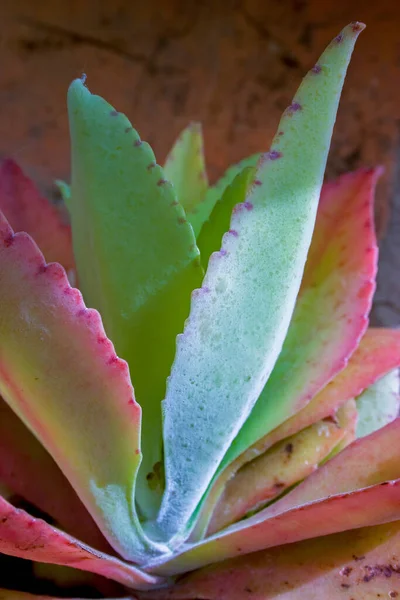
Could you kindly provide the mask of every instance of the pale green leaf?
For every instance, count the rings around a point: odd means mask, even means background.
[[[213,186],[209,187],[202,203],[198,206],[196,215],[192,215],[191,222],[197,239],[201,231],[203,226],[209,219],[217,202],[220,201],[227,187],[232,184],[237,175],[241,173],[242,170],[248,167],[255,167],[260,158],[261,154],[257,153],[246,158],[228,168],[220,179]]]
[[[248,416],[267,380],[281,350],[293,311],[312,235],[328,150],[343,82],[355,41],[363,26],[357,24],[349,26],[330,44],[317,65],[307,75],[281,121],[270,152],[260,161],[251,194],[234,211],[229,231],[224,237],[221,252],[212,256],[202,288],[193,294],[191,312],[183,334],[178,339],[176,357],[168,384],[163,410],[166,477],[166,489],[157,523],[160,534],[174,545],[187,536],[190,519],[230,445]]]
[[[392,421],[398,416],[399,410],[399,370],[395,369],[384,376],[361,394],[357,399],[358,419],[356,433],[358,437],[363,437],[379,429]]]
[[[139,474],[137,498],[141,512],[148,517],[154,516],[163,490],[162,459],[161,402],[165,394],[165,383],[173,361],[176,335],[181,331],[189,310],[190,292],[201,283],[202,271],[192,229],[187,222],[182,207],[178,204],[172,185],[166,180],[162,169],[156,164],[153,152],[147,143],[143,142],[124,115],[117,112],[103,99],[90,93],[80,79],[71,84],[68,97],[72,150],[72,176],[70,209],[73,233],[73,241],[80,285],[87,304],[100,310],[107,333],[115,345],[118,354],[128,362],[136,396],[143,410],[142,439],[143,461]]]
[[[165,176],[173,183],[178,200],[183,207],[190,223],[196,224],[196,217],[199,204],[203,201],[208,188],[208,181],[206,170],[204,155],[202,130],[200,123],[191,123],[179,136],[167,157],[164,167]]]

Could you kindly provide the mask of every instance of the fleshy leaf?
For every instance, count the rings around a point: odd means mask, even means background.
[[[400,474],[400,464],[398,460],[400,445],[400,419],[397,419],[385,427],[368,436],[356,441],[327,463],[284,498],[264,511],[264,516],[270,517],[292,508],[330,496],[341,494],[399,478]]]
[[[69,225],[63,223],[61,216],[56,207],[40,194],[33,182],[27,177],[13,160],[9,159],[0,162],[0,209],[8,220],[15,231],[25,232],[31,235],[40,248],[48,262],[60,262],[68,272],[74,268],[74,260],[72,248],[71,233]]]
[[[278,501],[243,522],[238,523],[198,544],[194,544],[164,565],[155,568],[156,573],[167,574],[181,572],[233,556],[303,539],[400,519],[400,502],[394,498],[400,493],[400,464],[398,459],[400,446],[400,419],[398,418],[387,426],[353,443],[307,478],[297,487]]]
[[[204,225],[198,238],[198,245],[203,266],[206,269],[212,253],[220,249],[224,233],[229,230],[230,221],[233,209],[237,204],[244,203],[250,187],[254,180],[255,168],[247,167],[240,172],[235,178],[232,183],[227,186],[221,199],[216,205],[208,221]]]
[[[373,432],[394,420],[398,416],[399,412],[400,399],[399,394],[399,370],[395,369],[383,377],[360,395],[357,400],[357,407],[359,416],[357,427],[357,437],[362,437]]]
[[[345,431],[340,422],[344,408],[339,410],[337,420],[323,420],[316,423],[276,444],[267,452],[253,461],[245,465],[227,485],[217,505],[207,532],[208,536],[241,519],[248,513],[275,499],[289,488],[310,475],[318,466],[334,449],[344,436]]]
[[[41,519],[36,519],[21,509],[17,509],[0,497],[0,552],[30,560],[47,563],[69,566],[101,575],[134,589],[146,589],[162,582],[160,578],[149,575],[137,568],[84,544],[76,539],[49,525]]]
[[[197,222],[196,218],[198,205],[203,201],[208,188],[208,180],[206,172],[203,143],[203,138],[201,124],[193,122],[181,133],[167,157],[164,167],[164,172],[167,179],[173,183],[178,200],[185,210],[187,217],[195,232],[197,228]]]
[[[184,573],[206,565],[224,560],[229,558],[280,545],[348,530],[400,520],[400,479],[398,479],[351,492],[337,495],[317,501],[298,506],[269,518],[263,516],[267,509],[197,544],[184,546],[181,553],[176,553],[174,557],[163,562],[154,562],[146,566],[146,570],[161,575],[172,575]]]
[[[191,311],[183,334],[178,337],[176,357],[168,383],[166,399],[163,406],[166,489],[157,523],[162,537],[180,540],[187,535],[189,521],[230,445],[245,421],[259,396],[281,350],[294,307],[312,234],[331,135],[344,78],[356,38],[364,25],[354,24],[347,27],[330,45],[321,58],[318,68],[308,72],[291,106],[284,114],[270,152],[266,155],[257,169],[254,185],[246,202],[235,208],[229,232],[224,236],[222,251],[212,256],[202,287],[192,295]]]
[[[189,311],[191,291],[200,284],[203,275],[192,229],[186,220],[183,209],[177,202],[173,187],[165,178],[163,171],[155,162],[154,155],[148,143],[142,142],[125,115],[118,113],[103,99],[90,93],[80,79],[71,83],[68,98],[72,147],[71,215],[74,247],[80,284],[86,303],[100,311],[107,334],[113,342],[119,355],[128,362],[136,396],[143,410],[142,438],[143,462],[140,471],[136,496],[142,513],[148,516],[155,515],[163,489],[161,472],[162,455],[161,402],[165,395],[165,383],[173,361],[177,334],[181,332]]]
[[[144,541],[140,539],[132,508],[135,479],[140,462],[140,408],[135,401],[126,363],[117,357],[112,344],[105,335],[100,316],[95,310],[86,308],[79,291],[70,287],[64,269],[57,263],[46,264],[41,253],[30,237],[24,233],[15,234],[1,214],[0,221],[0,279],[3,292],[0,313],[0,394],[34,433],[56,461],[111,544],[123,555],[133,559],[144,551]]]
[[[375,286],[377,250],[373,219],[373,206],[375,185],[382,169],[362,170],[343,176],[336,181],[323,186],[314,233],[295,310],[282,351],[271,375],[252,412],[228,452],[222,464],[226,465],[303,407],[344,367],[366,329]]]
[[[302,409],[296,414],[272,431],[241,455],[220,474],[213,485],[202,508],[196,527],[191,537],[192,541],[201,539],[205,533],[214,508],[223,492],[225,485],[243,465],[261,455],[279,441],[284,439],[320,420],[329,417],[335,417],[336,411],[347,401],[358,396],[367,388],[372,385],[381,377],[396,367],[400,366],[400,330],[369,328],[363,337],[357,349],[352,355],[346,367],[320,392]]]
[[[6,403],[0,399],[0,483],[5,484],[11,490],[9,496],[17,495],[53,518],[62,529],[100,550],[109,550],[108,544],[84,506],[79,499],[68,481],[50,455]]]
[[[196,215],[196,222],[193,222],[194,231],[197,239],[203,227],[210,218],[215,206],[222,198],[228,186],[232,184],[234,180],[244,169],[256,167],[259,160],[262,155],[259,153],[250,156],[242,160],[238,163],[229,167],[222,176],[213,186],[209,187],[203,201],[198,207]],[[221,241],[222,234],[226,232],[227,228],[225,231],[221,232],[219,244]]]
[[[258,600],[374,600],[381,598],[394,599],[400,596],[399,576],[400,572],[400,521],[392,523],[350,531],[288,545],[239,557],[195,572],[177,583],[175,587],[168,590],[156,590],[146,594],[147,600],[192,600],[196,599],[219,600],[242,600],[249,597]]]

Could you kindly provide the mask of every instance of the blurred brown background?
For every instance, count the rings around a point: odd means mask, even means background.
[[[326,45],[350,20],[362,20],[369,26],[358,42],[345,88],[327,171],[329,177],[362,165],[385,164],[386,174],[380,185],[376,212],[379,231],[386,233],[381,242],[381,271],[374,315],[376,323],[400,324],[400,172],[398,166],[400,155],[400,3],[396,0],[361,1],[343,0],[105,0],[0,0],[0,155],[13,155],[50,195],[54,176],[68,179],[69,155],[65,95],[70,80],[87,72],[89,89],[105,96],[120,111],[127,113],[144,138],[152,144],[161,163],[180,129],[193,119],[203,121],[210,177],[214,180],[228,164],[256,151],[267,150],[280,115],[289,102],[301,78],[314,63]]]

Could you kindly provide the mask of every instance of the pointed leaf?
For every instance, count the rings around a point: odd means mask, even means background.
[[[135,567],[90,547],[70,536],[52,527],[42,520],[34,518],[24,511],[16,508],[0,497],[0,552],[30,560],[68,566],[98,574],[116,581],[131,588],[138,589],[145,589],[161,583],[161,579],[147,574]]]
[[[71,215],[74,246],[80,284],[86,303],[100,310],[106,331],[115,345],[117,353],[128,362],[136,395],[143,411],[143,464],[140,470],[137,497],[142,512],[148,516],[154,515],[163,489],[162,481],[157,476],[162,458],[161,401],[165,394],[165,383],[173,361],[177,334],[183,330],[184,321],[189,312],[190,292],[201,283],[202,272],[192,230],[185,218],[184,211],[177,202],[173,187],[165,178],[163,171],[155,162],[154,154],[148,144],[142,141],[125,116],[117,112],[104,100],[88,91],[80,79],[71,84],[68,96],[72,149]]]
[[[17,416],[4,401],[0,399],[0,482],[7,485],[11,491],[10,496],[16,494],[53,518],[62,529],[73,535],[78,535],[81,540],[101,550],[109,550],[108,544],[68,481],[50,455]]]
[[[394,599],[400,597],[400,520],[393,523],[346,532],[283,546],[237,558],[198,571],[181,580],[170,590],[154,590],[146,595],[149,600],[190,600],[197,599],[218,600],[242,600],[249,597],[258,600],[359,600]]]
[[[252,412],[228,452],[223,464],[227,464],[303,407],[344,367],[366,329],[375,285],[377,250],[373,219],[374,189],[382,169],[362,170],[343,176],[338,180],[323,187],[317,217],[315,230],[307,261],[299,297],[282,351],[271,375]]]
[[[164,167],[164,172],[167,179],[173,183],[178,200],[185,210],[188,219],[196,232],[196,221],[197,209],[200,203],[203,201],[208,188],[208,180],[206,172],[203,143],[203,138],[201,124],[193,122],[181,133],[167,157]]]
[[[57,263],[46,264],[36,245],[26,233],[15,234],[2,215],[0,221],[0,276],[2,299],[0,311],[0,393],[12,408],[36,435],[58,464],[111,544],[123,555],[133,558],[143,551],[143,541],[139,540],[137,524],[133,520],[132,505],[136,473],[140,462],[140,408],[134,399],[126,363],[117,357],[112,344],[105,335],[99,314],[94,310],[86,308],[79,291],[70,287],[64,271]]]
[[[255,168],[247,167],[240,172],[235,178],[232,183],[227,186],[221,199],[216,205],[208,221],[204,225],[198,238],[198,245],[203,266],[206,269],[212,253],[217,251],[221,248],[222,240],[224,233],[229,230],[230,222],[233,209],[237,204],[244,203],[247,195],[254,180],[255,172]]]
[[[46,198],[42,197],[32,181],[27,177],[13,160],[7,159],[0,163],[0,209],[4,214],[15,231],[26,232],[32,236],[40,248],[48,262],[58,262],[63,265],[67,272],[74,268],[74,259],[72,250],[71,231],[69,226],[63,222],[60,213]]]
[[[227,485],[217,505],[207,532],[208,536],[241,519],[248,513],[275,499],[289,488],[307,477],[316,470],[318,466],[333,450],[344,436],[346,429],[340,425],[342,409],[338,413],[337,421],[331,420],[323,420],[316,423],[276,444],[267,452],[253,461],[245,465]]]
[[[257,169],[255,184],[246,202],[238,206],[233,216],[229,233],[225,234],[221,253],[213,255],[202,288],[193,295],[190,315],[183,334],[178,339],[176,357],[169,380],[163,409],[166,476],[166,489],[158,520],[161,535],[165,537],[186,536],[189,521],[227,450],[248,416],[262,390],[280,352],[293,311],[312,234],[328,149],[343,81],[354,44],[363,25],[348,26],[331,44],[321,58],[318,73],[311,70],[301,85],[293,103],[282,119],[279,128],[285,134],[275,136],[271,151]]]
[[[222,176],[213,186],[209,187],[203,201],[198,207],[195,217],[195,221],[192,217],[192,223],[195,233],[197,239],[204,225],[210,218],[215,206],[222,198],[228,186],[232,184],[234,180],[244,169],[250,168],[255,168],[262,154],[258,153],[250,156],[242,160],[238,163],[229,167]],[[222,232],[223,233],[227,232],[228,227]]]
[[[374,384],[363,392],[357,399],[357,408],[359,416],[357,427],[357,437],[362,437],[373,432],[394,420],[399,414],[400,398],[399,394],[400,390],[399,385],[399,370],[395,369],[380,379]]]

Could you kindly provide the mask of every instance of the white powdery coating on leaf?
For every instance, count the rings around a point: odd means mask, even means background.
[[[162,535],[180,542],[191,516],[207,488],[223,456],[253,407],[274,365],[283,343],[294,306],[311,238],[328,150],[339,98],[348,62],[359,30],[350,26],[329,47],[321,58],[319,72],[311,71],[300,88],[293,103],[284,114],[270,152],[261,159],[252,189],[245,203],[237,206],[234,211],[229,233],[225,234],[221,251],[212,255],[202,289],[194,291],[191,311],[184,333],[178,340],[177,352],[163,405],[166,476],[166,490],[158,521]]]

